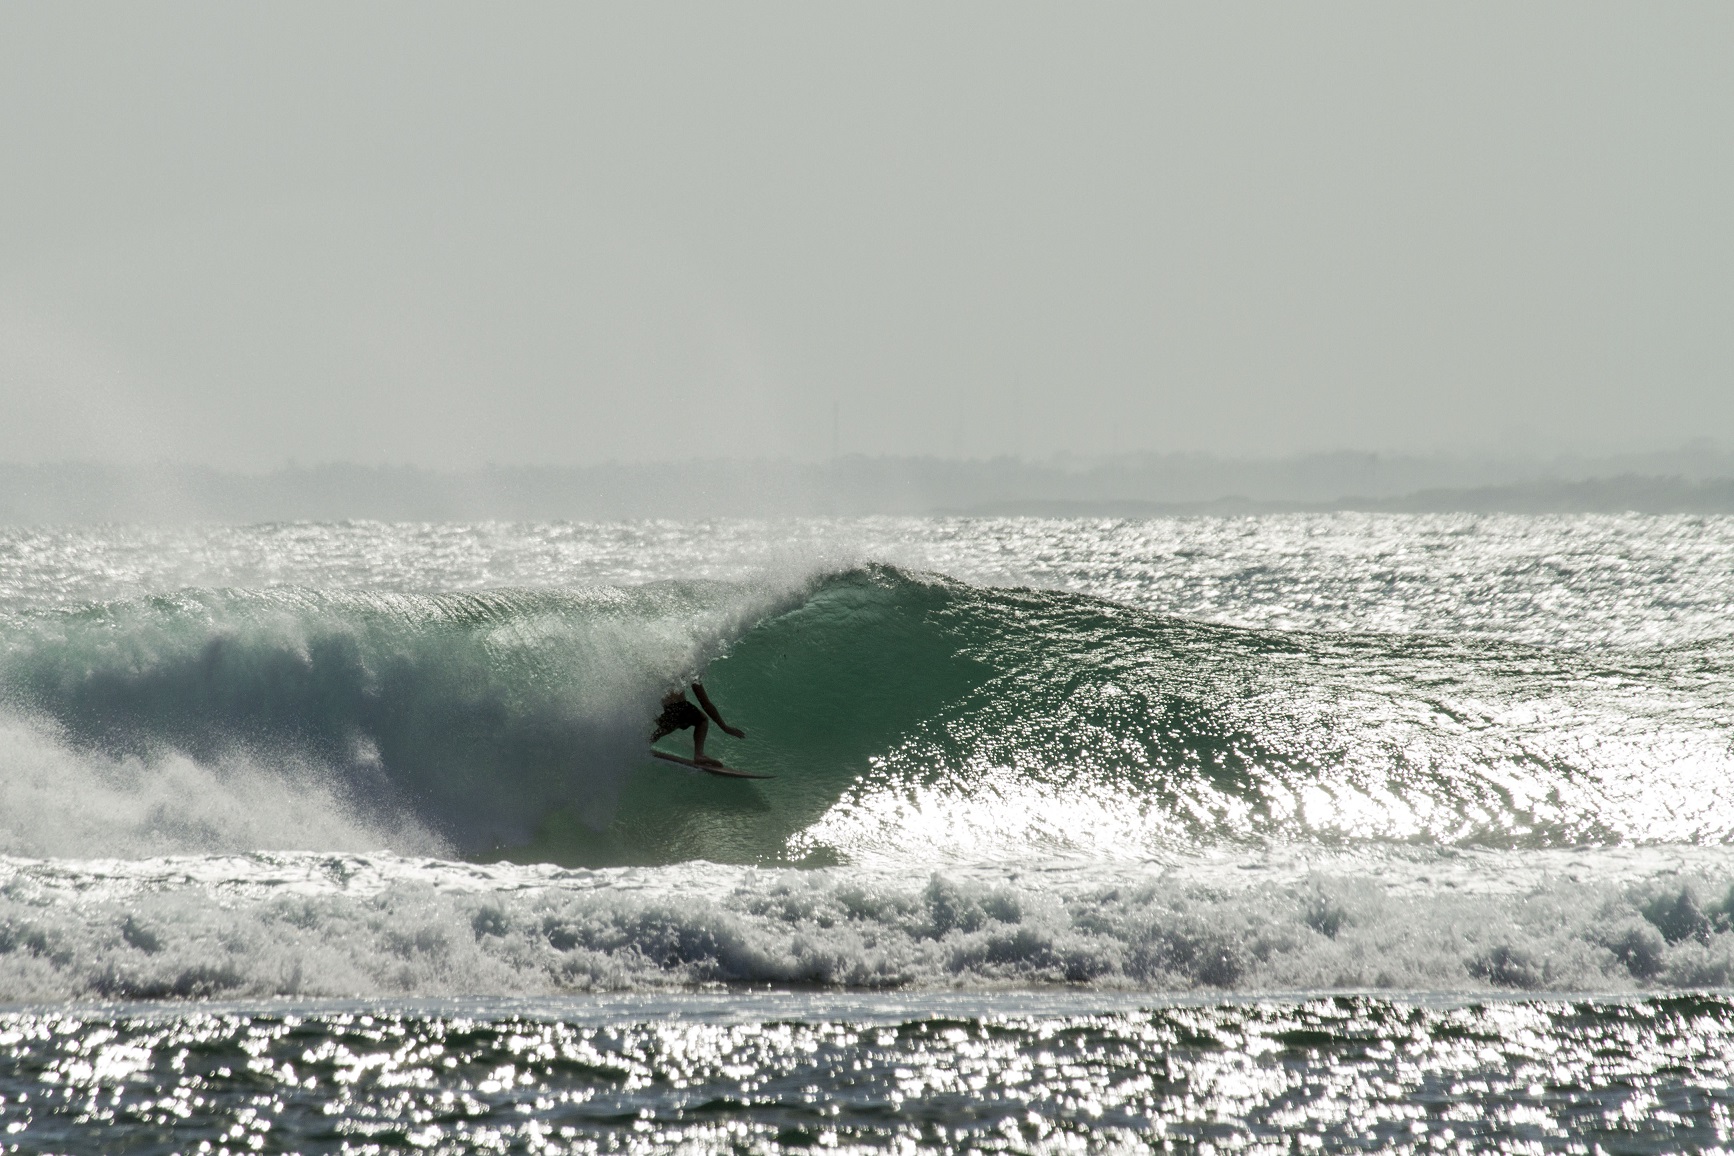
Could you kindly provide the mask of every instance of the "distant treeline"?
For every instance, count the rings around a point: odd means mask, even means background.
[[[184,466],[0,465],[0,524],[373,519],[390,521],[607,519],[947,513],[1067,516],[1144,516],[1253,513],[1292,510],[1734,513],[1734,456],[1707,447],[1669,454],[1549,460],[1402,457],[1345,453],[1265,460],[1237,460],[1188,455],[1147,455],[1086,462],[847,457],[822,463],[716,461],[561,468],[493,467],[463,471],[333,464],[253,474]]]

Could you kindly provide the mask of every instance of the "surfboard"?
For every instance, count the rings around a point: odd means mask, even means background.
[[[746,772],[724,766],[699,763],[693,760],[669,753],[653,749],[649,753],[656,758],[722,777],[759,780],[776,778],[771,775]]]

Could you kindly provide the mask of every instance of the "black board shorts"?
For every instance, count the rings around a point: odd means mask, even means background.
[[[661,737],[674,731],[692,728],[704,722],[706,717],[699,708],[684,698],[666,705],[656,720],[654,737]]]

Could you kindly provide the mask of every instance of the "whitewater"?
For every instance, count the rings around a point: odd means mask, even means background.
[[[0,1115],[39,1150],[88,1150],[99,1126],[127,1123],[142,1150],[554,1150],[844,1147],[1063,1150],[1154,1144],[1401,1149],[1579,1143],[1715,1146],[1734,1119],[1722,1063],[1734,1022],[1734,518],[1323,514],[1138,520],[913,518],[587,524],[137,526],[0,528],[0,1002]],[[647,737],[664,691],[699,676],[745,741],[712,733],[711,751],[766,781],[725,781],[649,759]],[[1621,1041],[1623,1092],[1608,1093],[1607,1040]]]

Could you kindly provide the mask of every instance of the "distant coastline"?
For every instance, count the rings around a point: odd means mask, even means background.
[[[1734,515],[1734,477],[1694,481],[1675,476],[1627,475],[1574,481],[1541,480],[1499,486],[1429,489],[1393,497],[1346,496],[1330,502],[1291,502],[1251,499],[1237,494],[1202,502],[1036,500],[985,504],[972,509],[935,512],[979,516],[1092,517],[1127,518],[1177,516],[1229,516],[1292,512],[1494,513],[1533,514],[1612,513]]]
[[[847,515],[953,515],[1129,518],[1330,511],[1512,513],[1734,513],[1734,456],[1706,446],[1667,454],[1541,460],[1328,454],[1266,460],[1149,454],[1094,461],[843,457],[829,462],[715,461],[570,467],[496,467],[450,471],[341,463],[249,473],[179,465],[0,464],[0,525],[124,522],[413,521],[488,520],[520,521]]]

